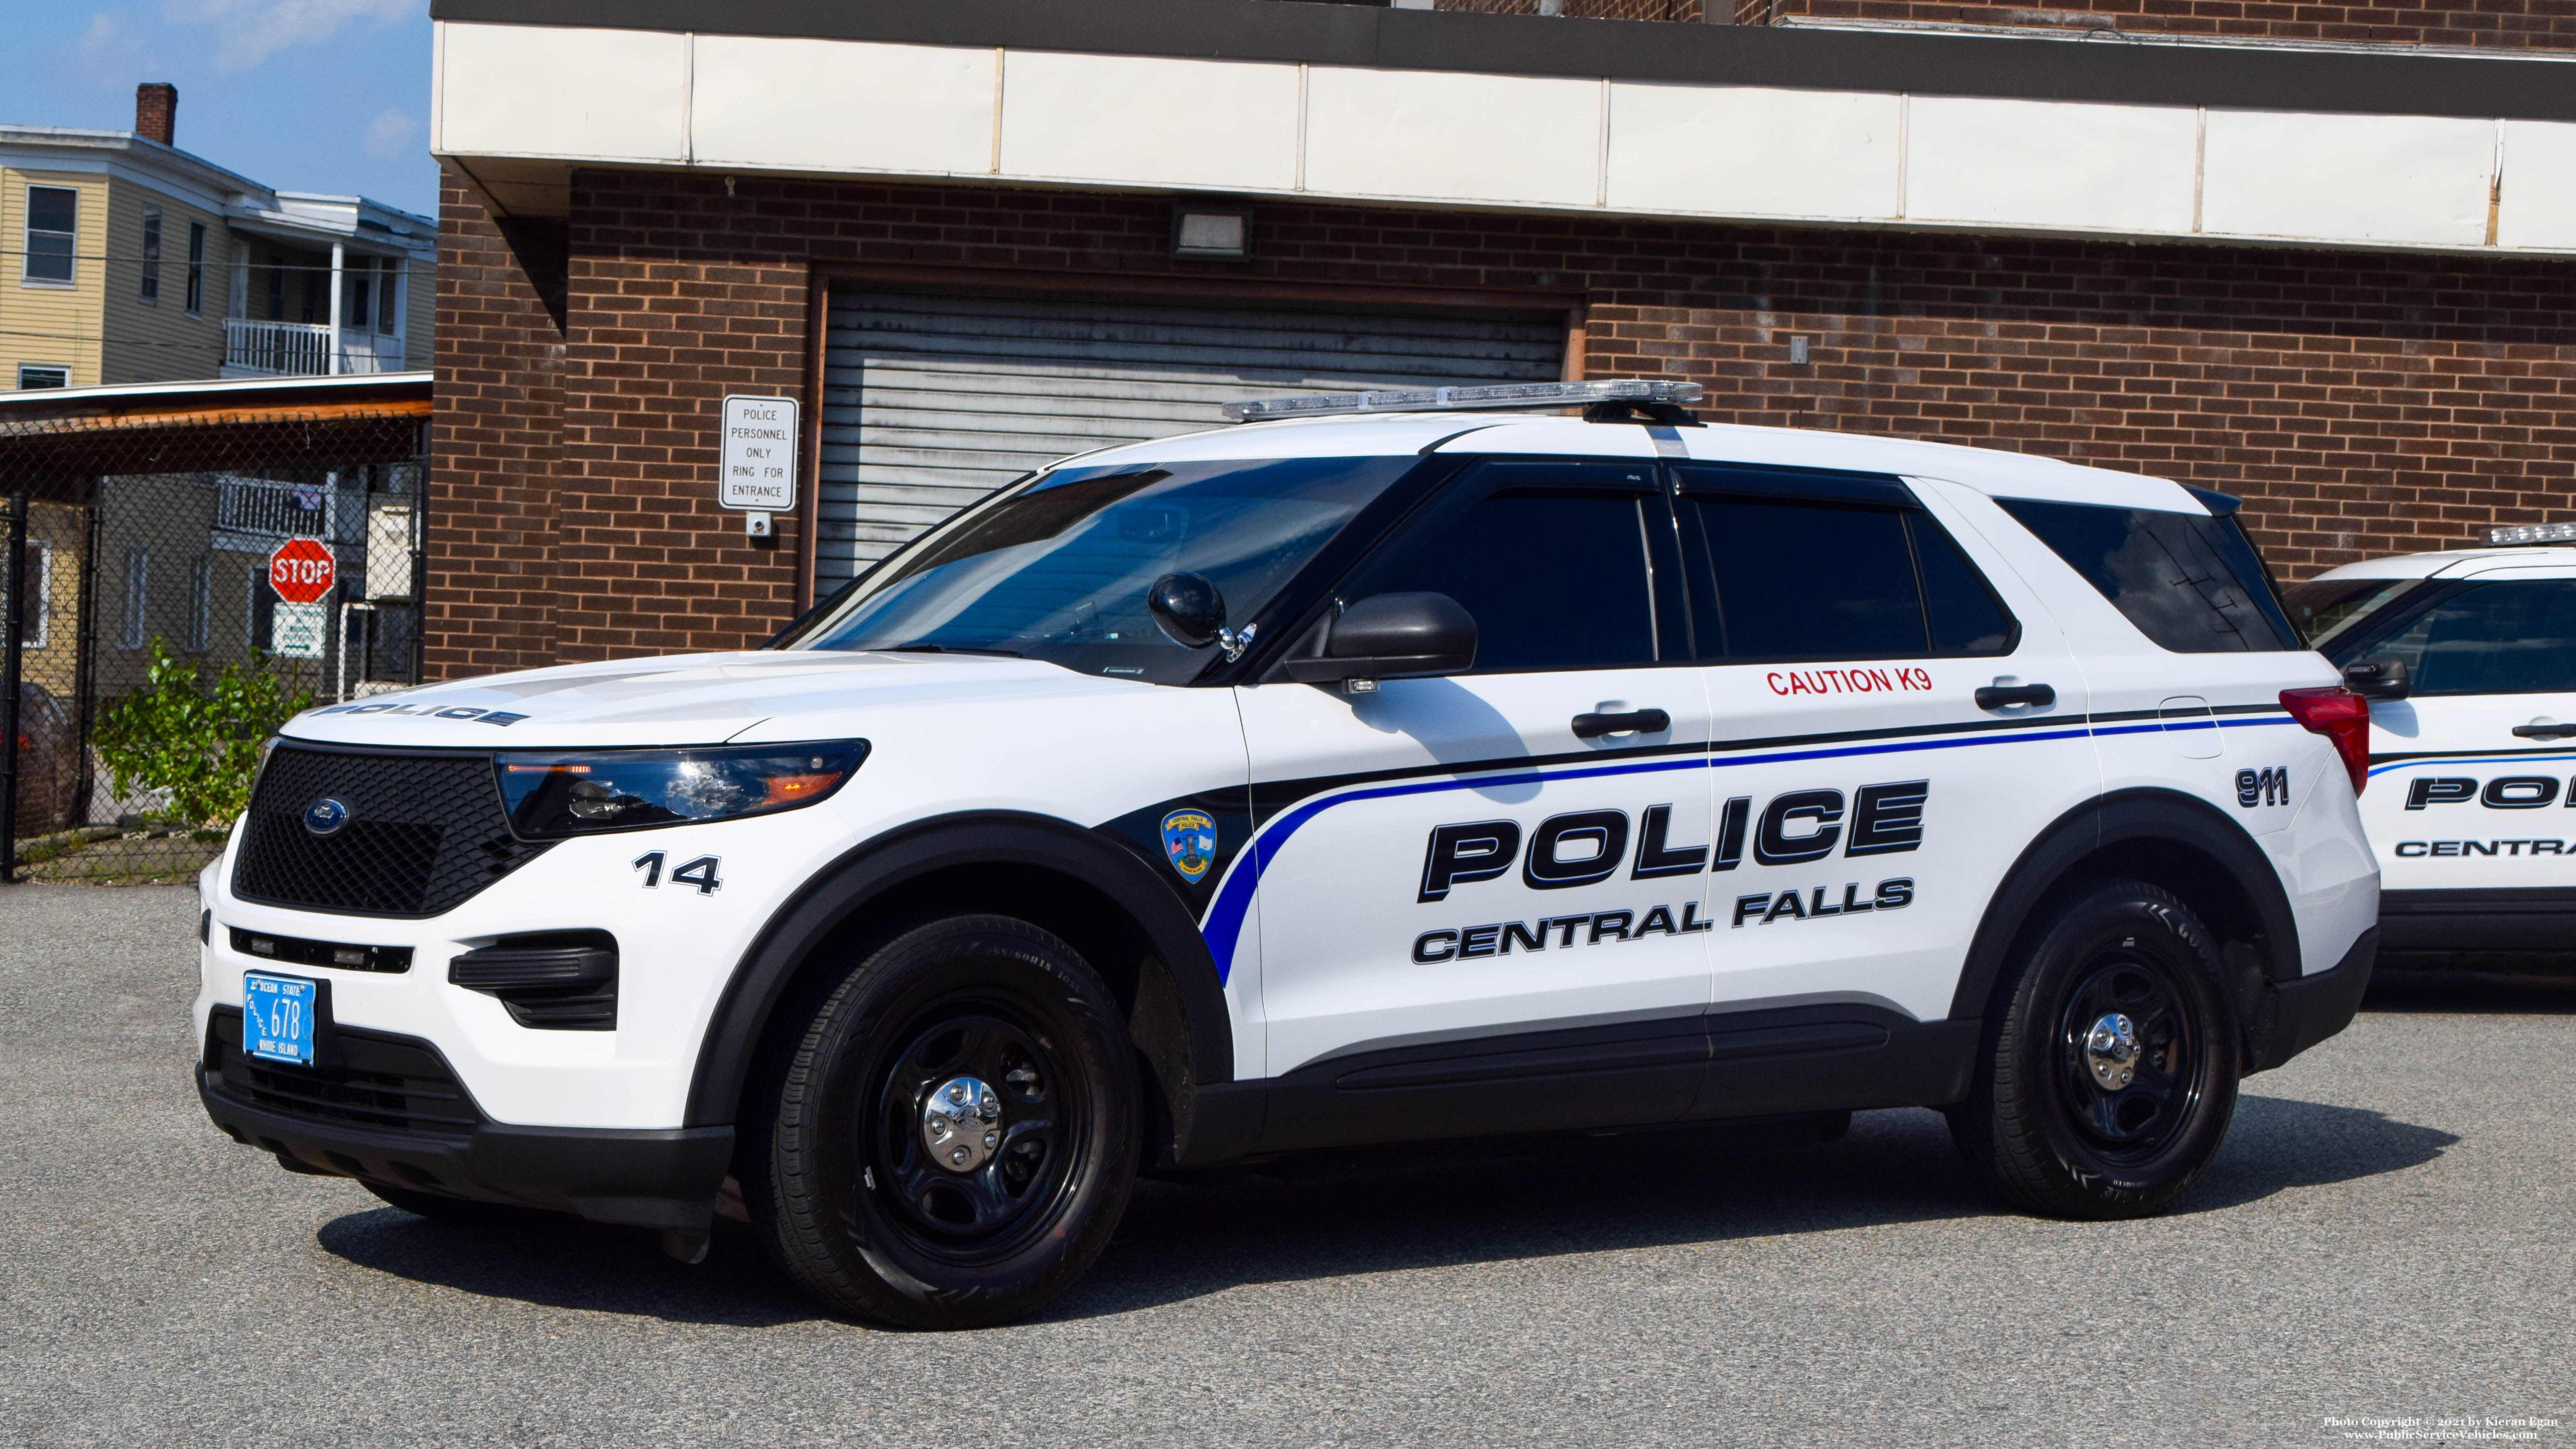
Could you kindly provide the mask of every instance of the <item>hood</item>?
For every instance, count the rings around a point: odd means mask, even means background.
[[[708,745],[726,742],[756,728],[764,741],[865,736],[871,715],[899,707],[1007,702],[1153,687],[1133,681],[1089,678],[1045,663],[975,655],[746,651],[568,665],[423,686],[319,707],[293,717],[280,732],[290,738],[340,744],[476,749]]]

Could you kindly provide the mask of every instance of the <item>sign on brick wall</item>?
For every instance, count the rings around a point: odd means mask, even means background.
[[[719,501],[725,508],[764,512],[786,512],[794,510],[799,408],[795,399],[735,395],[724,398]]]

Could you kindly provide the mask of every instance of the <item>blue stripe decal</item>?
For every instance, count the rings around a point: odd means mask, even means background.
[[[2131,726],[2093,727],[1959,739],[1932,739],[1884,744],[1718,757],[1695,757],[1596,767],[1552,773],[1535,770],[1506,775],[1486,775],[1374,787],[1326,797],[1294,807],[1265,826],[1225,878],[1202,926],[1221,984],[1229,980],[1234,948],[1259,880],[1273,854],[1304,824],[1334,805],[1365,800],[1497,786],[1637,774],[1922,751],[2215,727],[2206,721],[2170,726],[2160,721]],[[2280,725],[2296,722],[2288,714],[2218,721],[2225,727]]]
[[[2515,763],[2576,759],[2576,753],[2524,754],[2496,753],[2414,758],[2371,767],[2367,776],[2373,778],[2387,771],[2431,765],[2493,763],[2499,761]]]
[[[1450,778],[1373,787],[1321,798],[1293,808],[1264,826],[1224,880],[1202,928],[1222,984],[1229,980],[1234,948],[1260,877],[1275,852],[1303,825],[1333,806],[1357,801],[1519,784],[1784,762],[2085,738],[2096,731],[2075,729],[1962,739],[1940,739],[1712,758],[1704,756],[1613,765],[1551,773],[1536,770],[1504,775],[1482,775],[1469,779]]]

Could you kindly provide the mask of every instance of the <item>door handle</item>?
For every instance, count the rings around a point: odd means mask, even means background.
[[[1670,718],[1666,711],[1650,708],[1617,713],[1581,713],[1572,717],[1572,732],[1578,739],[1591,739],[1622,732],[1658,733],[1670,729]]]
[[[2576,724],[2535,724],[2512,727],[2511,733],[2517,737],[2537,739],[2554,739],[2566,734],[2576,734]]]
[[[1974,693],[1974,701],[1979,708],[1990,710],[2019,705],[2046,707],[2054,704],[2056,697],[2052,687],[2043,683],[2015,686],[1985,686],[1977,688]]]

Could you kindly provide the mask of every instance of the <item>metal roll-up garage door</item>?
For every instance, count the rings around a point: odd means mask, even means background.
[[[1563,321],[1488,318],[892,293],[842,285],[830,297],[821,435],[816,591],[825,594],[915,534],[1005,482],[1067,454],[1223,425],[1219,404],[1248,397],[1375,387],[1556,379],[1562,374]]]

